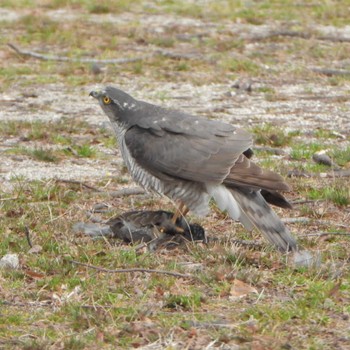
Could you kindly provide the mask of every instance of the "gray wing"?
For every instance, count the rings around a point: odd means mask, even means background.
[[[125,143],[130,153],[137,163],[156,176],[162,178],[162,175],[198,182],[222,183],[232,167],[242,152],[250,147],[252,142],[251,135],[240,129],[235,129],[230,125],[208,120],[204,120],[182,119],[180,124],[171,125],[177,123],[172,120],[160,126],[157,122],[157,128],[144,128],[139,125],[132,126],[125,134]]]

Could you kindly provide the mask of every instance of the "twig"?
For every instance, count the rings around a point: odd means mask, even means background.
[[[140,187],[134,187],[132,188],[124,188],[120,190],[108,192],[108,194],[112,197],[121,197],[125,196],[134,195],[145,194],[146,192],[145,190]]]
[[[257,150],[259,151],[268,152],[277,155],[285,155],[286,153],[283,149],[271,147],[263,146],[254,146],[253,150]]]
[[[340,76],[349,76],[350,74],[350,70],[341,69],[337,69],[319,68],[311,68],[311,69],[313,72],[323,74],[329,76],[335,76],[333,75]]]
[[[282,218],[283,223],[289,223],[287,224],[294,223],[309,223],[314,220],[309,219],[311,218],[303,217],[298,217],[296,218]]]
[[[333,171],[326,173],[302,173],[304,172],[297,173],[293,171],[291,172],[289,172],[288,177],[308,177],[320,178],[318,177],[327,178],[336,178],[349,177],[350,175],[350,169],[341,170],[335,169]]]
[[[348,232],[319,232],[317,233],[312,233],[299,236],[300,237],[306,237],[315,236],[320,237],[330,235],[337,235],[346,236],[350,236],[350,233]]]
[[[97,188],[90,185],[84,183],[80,181],[75,180],[71,180],[63,179],[56,178],[55,181],[58,182],[67,183],[76,184],[81,186],[92,190],[98,192],[103,192],[103,191]]]
[[[30,248],[34,248],[33,247],[30,236],[30,231],[28,227],[29,226],[25,226],[25,232],[27,241]]]
[[[103,223],[104,220],[99,216],[95,216],[93,211],[89,210],[88,209],[85,213],[88,219],[93,223]]]
[[[261,248],[262,246],[262,245],[256,242],[251,241],[247,240],[243,240],[235,239],[233,240],[230,241],[230,242],[235,244],[238,245],[248,246]]]
[[[17,197],[9,197],[7,198],[0,198],[0,201],[2,201],[15,200],[19,198]]]
[[[107,64],[119,64],[130,63],[139,61],[144,60],[153,56],[154,55],[150,55],[142,57],[127,58],[111,59],[104,59],[82,58],[72,58],[64,56],[50,55],[46,55],[37,53],[31,51],[23,50],[12,44],[8,43],[7,45],[16,52],[20,55],[25,56],[36,58],[42,60],[48,61],[53,60],[53,61],[74,62],[84,63]]]
[[[261,244],[253,241],[248,240],[234,239],[233,240],[231,239],[228,240],[220,238],[214,237],[208,237],[207,239],[207,243],[213,243],[217,242],[221,243],[228,242],[237,245],[247,246],[261,248],[262,246]]]
[[[305,39],[309,39],[313,38],[317,40],[325,41],[340,42],[350,42],[350,37],[319,35],[312,33],[308,33],[289,30],[275,30],[277,31],[272,31],[258,35],[249,37],[249,40],[263,40],[279,36],[294,37]]]
[[[189,59],[187,60],[196,59],[202,59],[204,58],[199,55],[194,53],[181,53],[173,52],[165,50],[156,50],[155,53],[160,55],[166,57],[173,59]]]
[[[297,205],[311,203],[316,203],[325,201],[324,199],[316,200],[306,199],[303,199],[299,200],[291,201],[292,206],[293,205]]]
[[[350,96],[346,95],[335,95],[331,96],[319,95],[311,96],[306,95],[302,96],[299,96],[298,99],[305,100],[315,100],[317,101],[322,100],[326,103],[339,102],[345,102],[349,100],[350,98]]]
[[[291,224],[292,223],[298,223],[307,224],[312,223],[329,226],[335,226],[345,228],[349,227],[347,225],[331,222],[325,220],[321,220],[313,219],[305,217],[299,217],[297,218],[284,218],[281,220],[285,223]]]
[[[25,302],[13,302],[4,300],[6,301],[0,301],[0,305],[5,305],[13,307],[27,307],[25,308],[32,307],[38,308],[41,307],[54,307],[54,304],[50,301],[44,302],[46,301],[40,302],[36,302],[38,301],[23,303]],[[115,306],[113,305],[92,305],[84,304],[79,306],[82,308],[91,309],[100,309],[111,308],[115,308]]]
[[[327,173],[327,177],[346,177],[350,176],[350,169],[345,169],[347,170],[339,170],[329,173]]]
[[[163,270],[147,269],[141,268],[119,269],[108,269],[80,262],[73,260],[68,261],[74,264],[83,266],[103,272],[110,273],[130,273],[134,272],[151,273],[161,274],[168,275],[181,278],[191,278],[191,279],[195,278],[195,276],[187,274],[183,274],[175,272],[167,271]]]
[[[51,301],[44,302],[46,301],[40,302],[36,301],[30,302],[24,303],[26,302],[15,302],[9,301],[3,300],[5,301],[1,301],[0,306],[1,304],[16,307],[36,307],[34,308],[43,307],[51,307],[52,305]]]
[[[136,251],[142,250],[144,248],[148,247],[148,244],[144,242],[141,243],[136,246],[132,248]]]
[[[238,327],[236,326],[231,323],[225,323],[220,321],[206,322],[192,321],[188,321],[188,324],[196,328],[206,328],[204,329],[213,328],[228,328],[230,329]],[[210,348],[212,348],[211,346]]]
[[[23,50],[11,43],[6,44],[17,53],[22,56],[26,56],[36,58],[41,60],[50,61],[76,62],[80,63],[103,64],[118,64],[131,63],[145,60],[153,57],[156,55],[160,55],[168,58],[175,59],[189,59],[187,60],[196,59],[203,59],[200,55],[192,53],[179,53],[163,50],[156,50],[151,54],[140,57],[127,58],[109,59],[80,58],[73,58],[64,56],[52,55],[46,55],[31,51]]]

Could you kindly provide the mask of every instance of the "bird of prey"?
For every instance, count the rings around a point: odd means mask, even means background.
[[[199,215],[206,215],[209,210],[209,200],[213,198],[220,210],[227,211],[231,218],[241,222],[246,229],[250,231],[257,228],[270,243],[283,252],[297,250],[297,243],[292,235],[269,205],[268,202],[281,207],[291,206],[279,191],[289,191],[288,186],[281,176],[271,171],[263,169],[250,160],[252,141],[252,135],[244,130],[220,121],[210,120],[175,110],[168,109],[135,99],[123,91],[114,87],[108,86],[101,90],[91,91],[90,95],[98,100],[101,107],[109,118],[117,137],[122,156],[133,179],[147,190],[166,196],[177,202],[180,210],[186,213],[188,209]]]

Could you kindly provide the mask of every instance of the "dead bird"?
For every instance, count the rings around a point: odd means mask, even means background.
[[[149,242],[156,239],[164,241],[175,239],[177,241],[205,241],[205,231],[201,225],[189,223],[185,218],[181,217],[177,218],[175,224],[172,220],[174,213],[162,210],[154,211],[143,211],[129,211],[110,219],[102,225],[90,223],[78,223],[72,228],[76,231],[81,231],[92,237],[100,237],[102,236],[120,239],[127,243],[134,242]]]
[[[175,213],[161,210],[156,211],[132,211],[124,213],[106,222],[106,225],[108,225],[113,233],[113,237],[120,238],[126,242],[139,241],[143,240],[145,242],[155,239],[159,233],[163,233],[169,235],[181,234],[185,238],[190,241],[204,240],[205,236],[203,227],[197,224],[190,224],[182,217],[177,218],[175,223],[171,222]]]

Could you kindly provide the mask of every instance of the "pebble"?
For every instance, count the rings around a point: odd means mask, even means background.
[[[7,269],[11,270],[16,269],[19,267],[19,259],[17,254],[5,254],[0,260],[0,269]]]
[[[301,250],[303,251],[298,251],[294,253],[291,260],[292,264],[296,267],[300,267],[313,268],[311,267],[317,268],[321,266],[321,256],[319,252],[312,252],[305,250]]]
[[[332,160],[331,159],[326,153],[327,152],[323,150],[318,152],[314,154],[313,154],[312,158],[316,163],[326,165],[328,166],[332,166],[333,164]]]

